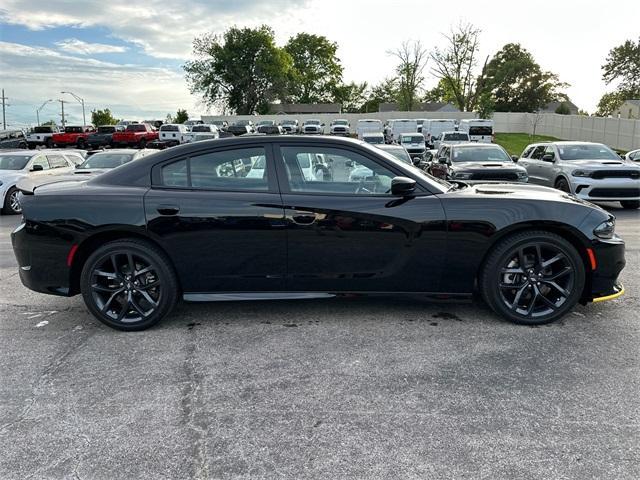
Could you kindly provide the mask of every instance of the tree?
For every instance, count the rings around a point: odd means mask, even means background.
[[[443,48],[436,47],[430,56],[434,64],[431,70],[432,74],[445,82],[446,86],[453,94],[455,104],[461,111],[472,111],[478,100],[478,95],[482,88],[483,78],[483,72],[477,78],[474,72],[477,66],[480,30],[470,24],[461,24],[451,30],[450,34],[444,35],[447,45]]]
[[[173,119],[173,123],[180,124],[184,123],[185,122],[189,119],[189,116],[186,110],[187,109],[178,109],[176,113],[176,115]]]
[[[566,102],[561,102],[555,110],[555,113],[558,114],[565,115],[569,115],[571,112],[569,107]]]
[[[560,82],[557,75],[547,71],[543,71],[530,53],[519,44],[510,43],[503,46],[485,66],[482,81],[480,97],[484,96],[486,102],[488,94],[493,102],[493,110],[501,112],[536,112],[552,101],[564,100],[568,99],[560,90],[567,87],[566,83]]]
[[[380,104],[394,102],[397,100],[397,79],[392,77],[390,78],[386,78],[369,90],[366,100],[362,106],[361,109],[363,113],[374,112],[379,111]]]
[[[41,126],[55,126],[57,125],[55,121],[56,120],[51,119],[41,124]]]
[[[423,86],[424,79],[423,72],[428,59],[427,52],[422,46],[421,41],[410,42],[405,40],[399,48],[388,53],[395,57],[399,62],[396,68],[397,80],[398,84],[397,91],[397,98],[400,110],[407,111],[411,111],[419,99]]]
[[[291,56],[292,63],[286,93],[286,101],[300,103],[320,103],[329,101],[336,87],[341,83],[343,69],[336,54],[338,47],[337,43],[333,42],[322,36],[305,33],[300,33],[290,39],[283,49]]]
[[[621,45],[611,49],[602,68],[603,72],[602,78],[608,84],[618,80],[617,91],[623,93],[625,99],[636,98],[640,97],[640,36],[637,43],[629,39]]]
[[[435,87],[431,89],[426,91],[422,101],[429,102],[438,102],[455,103],[455,96],[452,89],[449,84],[445,79],[440,79],[438,83]]]
[[[91,115],[91,120],[92,124],[96,126],[105,125],[113,125],[117,124],[119,120],[114,117],[111,112],[109,108],[105,108],[104,110],[92,110]]]
[[[618,91],[614,92],[609,92],[604,94],[599,101],[595,115],[605,117],[609,116],[621,106],[625,99],[623,93]]]
[[[188,62],[183,66],[191,92],[202,95],[205,104],[211,106],[222,101],[229,105],[230,109],[240,114],[267,113],[269,101],[282,97],[292,65],[292,60],[289,54],[275,45],[273,30],[264,24],[256,29],[231,27],[221,37],[211,34],[196,38],[193,43],[195,60]]]
[[[351,83],[339,85],[334,87],[333,102],[341,104],[343,113],[357,113],[361,112],[366,101],[367,82],[359,84],[352,82]]]

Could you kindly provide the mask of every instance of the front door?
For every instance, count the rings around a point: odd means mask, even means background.
[[[154,168],[152,187],[145,197],[145,210],[148,229],[168,253],[182,280],[182,289],[186,296],[198,293],[276,291],[283,290],[286,265],[286,234],[282,204],[276,181],[270,147],[259,144],[224,149],[220,147],[186,157],[172,159]]]
[[[288,245],[288,270],[286,288],[291,291],[394,292],[437,292],[444,261],[445,245],[444,212],[439,199],[425,191],[412,198],[395,197],[390,194],[391,179],[404,173],[359,149],[343,147],[291,144],[284,143],[274,150],[287,221]],[[300,164],[310,155],[322,155],[331,167],[330,175],[308,179]]]

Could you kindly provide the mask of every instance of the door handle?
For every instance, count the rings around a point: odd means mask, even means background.
[[[157,210],[161,215],[169,216],[178,214],[180,210],[179,206],[173,205],[158,205]]]
[[[291,219],[295,224],[300,225],[310,225],[314,223],[317,219],[317,215],[313,212],[301,211],[295,211],[293,215],[291,215]]]

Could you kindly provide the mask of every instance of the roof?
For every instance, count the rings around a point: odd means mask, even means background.
[[[566,105],[571,113],[577,113],[579,109],[574,103],[569,100],[563,101],[554,101],[549,103],[543,107],[540,111],[543,112],[555,113],[559,106],[563,104]]]
[[[456,106],[451,103],[443,102],[421,102],[414,105],[413,111],[438,112],[461,112]],[[383,102],[379,104],[379,112],[401,111],[397,102]]]
[[[271,113],[296,114],[310,114],[333,113],[340,114],[342,110],[341,104],[337,103],[315,104],[286,104],[269,104],[269,110]]]
[[[628,99],[624,101],[623,104],[625,103],[629,103],[633,105],[640,106],[640,99]]]

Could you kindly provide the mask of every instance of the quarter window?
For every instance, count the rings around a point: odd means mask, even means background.
[[[163,185],[173,187],[185,187],[232,191],[268,191],[268,171],[264,148],[258,147],[207,153],[169,164],[162,167],[161,177]]]
[[[333,148],[291,147],[280,147],[291,191],[298,192],[344,194],[379,195],[390,194],[391,181],[395,174],[385,167],[362,155],[351,151]]]

